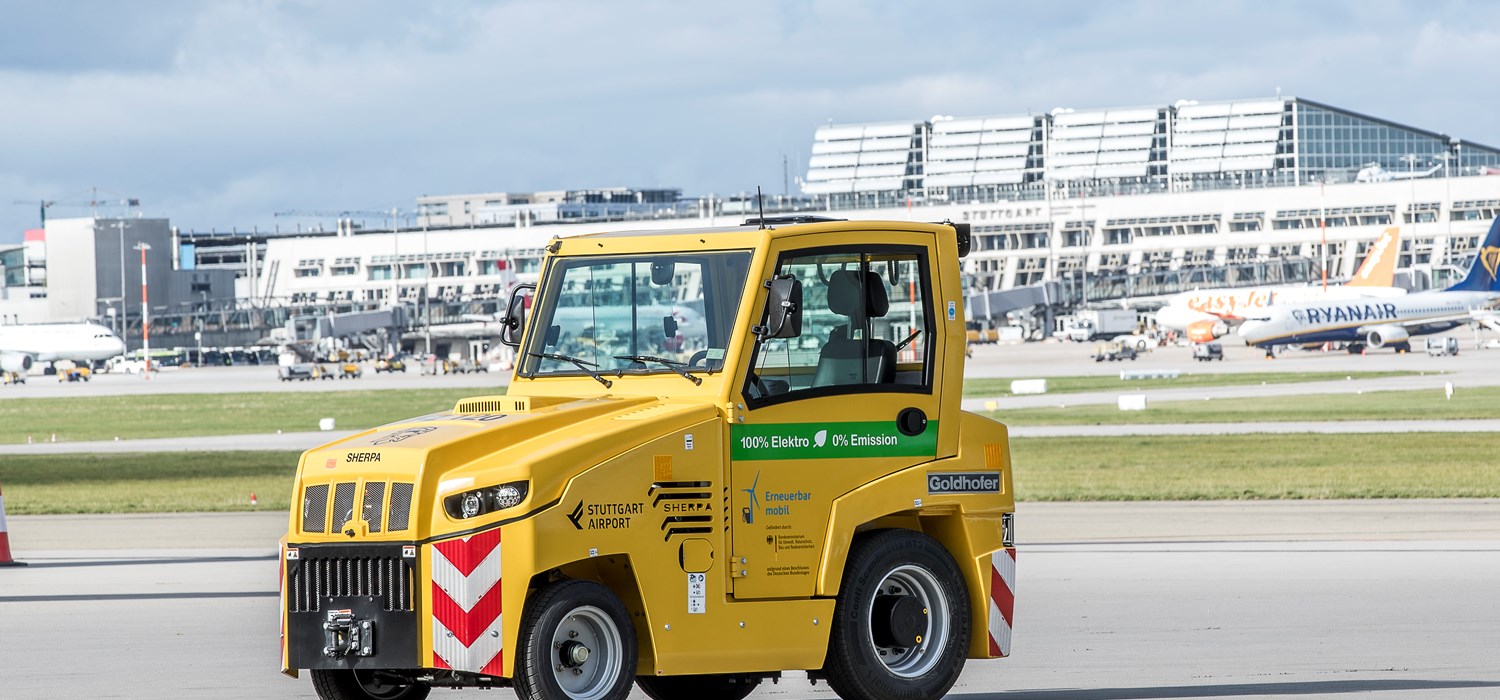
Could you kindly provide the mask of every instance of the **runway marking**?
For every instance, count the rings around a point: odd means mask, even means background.
[[[54,595],[0,596],[0,603],[67,602],[140,600],[218,599],[272,597],[278,596],[278,591],[202,592],[162,593],[82,594]]]

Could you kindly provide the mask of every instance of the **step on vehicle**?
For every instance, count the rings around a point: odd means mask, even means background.
[[[281,657],[286,675],[308,674],[320,698],[423,698],[431,688],[511,687],[523,700],[623,700],[635,685],[655,700],[744,697],[785,671],[801,671],[850,700],[918,700],[943,697],[970,659],[996,659],[1010,654],[1015,585],[1014,500],[1007,428],[960,408],[966,338],[959,262],[970,246],[968,225],[826,220],[798,217],[714,229],[591,235],[551,240],[538,283],[518,288],[507,309],[502,339],[519,353],[508,394],[461,399],[452,409],[362,432],[303,453],[296,477],[288,532],[281,542]]]

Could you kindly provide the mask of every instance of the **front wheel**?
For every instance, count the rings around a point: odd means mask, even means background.
[[[751,694],[761,682],[760,677],[726,674],[709,674],[682,676],[638,676],[636,681],[642,691],[654,700],[741,700]]]
[[[934,539],[910,530],[887,530],[859,539],[850,552],[836,609],[825,671],[830,686],[844,700],[923,700],[940,698],[953,686],[963,669],[970,638],[970,612],[965,582],[951,555]]]
[[[630,691],[637,664],[636,635],[627,609],[608,588],[592,581],[568,580],[552,584],[539,591],[528,604],[523,617],[514,684],[516,695],[522,700],[624,700]]]
[[[385,675],[377,671],[339,670],[311,670],[311,680],[318,697],[323,700],[421,700],[429,696],[430,686],[405,682],[401,679]]]

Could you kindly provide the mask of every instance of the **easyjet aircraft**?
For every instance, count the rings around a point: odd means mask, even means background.
[[[1370,248],[1363,263],[1348,283],[1339,286],[1293,285],[1203,289],[1180,293],[1171,297],[1156,315],[1157,325],[1165,329],[1183,332],[1194,342],[1206,342],[1227,333],[1229,325],[1242,320],[1249,315],[1257,315],[1273,305],[1328,300],[1403,296],[1407,290],[1393,286],[1395,265],[1399,249],[1399,231],[1395,226],[1386,229]]]

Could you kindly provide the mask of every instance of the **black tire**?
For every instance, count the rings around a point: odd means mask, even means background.
[[[389,677],[376,676],[377,672],[345,670],[311,670],[312,685],[321,700],[421,700],[427,697],[431,690],[429,686],[415,683],[407,684],[388,682],[394,680]]]
[[[624,700],[630,692],[637,665],[636,635],[628,611],[609,589],[595,582],[580,580],[566,580],[549,585],[536,593],[526,605],[521,624],[522,633],[518,646],[513,690],[520,700],[566,700],[577,698],[596,700]]]
[[[761,682],[760,677],[728,674],[709,674],[681,676],[638,676],[635,681],[642,691],[654,700],[741,700],[751,694]]]
[[[934,539],[910,530],[883,530],[858,539],[850,551],[835,612],[825,671],[829,685],[843,700],[928,700],[942,697],[958,679],[964,665],[970,638],[970,612],[966,585],[951,555]],[[912,639],[912,644],[896,641],[896,637]]]

